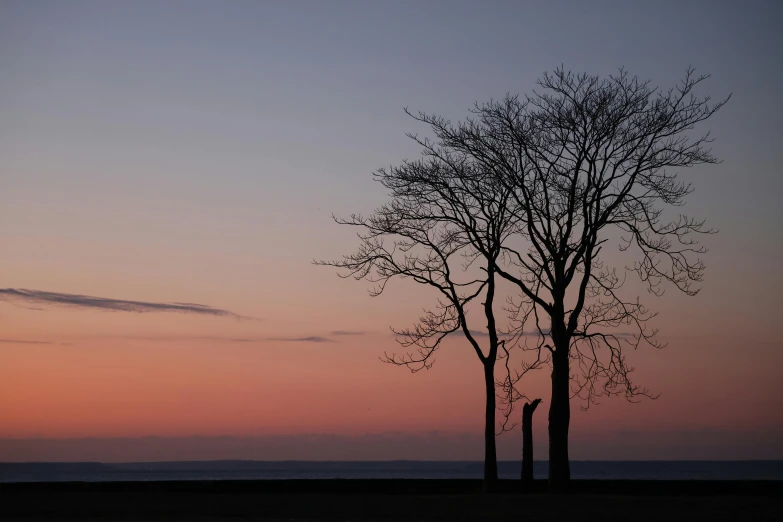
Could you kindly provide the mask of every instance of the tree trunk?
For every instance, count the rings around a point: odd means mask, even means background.
[[[485,447],[484,468],[483,489],[485,493],[493,492],[496,488],[498,478],[497,465],[495,431],[495,416],[496,404],[494,370],[494,365],[489,363],[485,363],[484,371],[485,375],[486,395],[485,424]]]
[[[534,479],[533,463],[534,461],[533,442],[532,423],[533,414],[542,399],[537,399],[530,403],[526,403],[523,407],[522,423],[523,441],[523,449],[521,479],[526,487],[531,485]]]
[[[568,451],[568,435],[570,419],[570,373],[568,351],[568,343],[555,340],[556,346],[552,359],[552,395],[549,413],[549,487],[552,492],[561,493],[566,491],[570,480],[570,469]]]

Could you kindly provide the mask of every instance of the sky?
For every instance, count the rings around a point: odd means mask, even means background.
[[[474,102],[532,90],[543,72],[559,67],[606,76],[621,67],[666,89],[681,80],[688,66],[712,75],[700,93],[733,99],[702,128],[714,136],[713,152],[724,162],[681,173],[695,188],[686,208],[720,232],[705,239],[707,270],[702,292],[691,298],[672,291],[646,301],[655,311],[665,350],[643,349],[629,355],[637,380],[661,396],[632,405],[619,398],[607,399],[585,412],[572,406],[572,459],[783,458],[783,338],[778,327],[783,291],[782,129],[783,55],[783,6],[777,2],[397,2],[7,1],[0,2],[0,245],[0,333],[0,460],[336,459],[481,459],[483,376],[472,348],[459,336],[448,342],[431,370],[415,374],[380,362],[378,357],[397,346],[388,326],[409,326],[436,296],[406,281],[393,284],[381,297],[369,297],[367,283],[337,278],[333,269],[312,265],[312,259],[333,259],[357,247],[355,235],[331,221],[331,216],[370,211],[387,200],[383,188],[372,180],[372,171],[420,154],[405,132],[425,132],[402,108],[464,118]],[[548,400],[548,374],[540,370],[525,381],[524,392]],[[521,452],[518,430],[499,437],[499,458],[514,459]],[[536,459],[546,459],[546,414],[541,408],[535,419]]]

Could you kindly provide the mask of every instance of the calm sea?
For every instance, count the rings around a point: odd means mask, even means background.
[[[200,462],[166,462],[105,464],[101,463],[0,463],[0,482],[87,481],[142,481],[209,480],[317,479],[461,479],[482,478],[482,463],[473,461],[391,461],[369,462],[343,461],[322,462],[318,461],[204,461]],[[783,480],[783,461],[571,461],[572,477],[578,479],[717,480]],[[521,470],[519,462],[499,462],[499,478],[518,478]],[[546,478],[547,462],[538,460],[533,468],[537,478]]]

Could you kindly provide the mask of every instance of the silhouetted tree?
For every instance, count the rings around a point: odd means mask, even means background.
[[[532,425],[533,413],[542,400],[538,398],[529,403],[525,403],[523,407],[522,417],[523,417],[522,423],[523,443],[522,459],[521,480],[527,485],[533,482],[534,478],[533,464],[534,460],[533,438]]]
[[[627,277],[600,258],[609,241],[618,241],[620,251],[631,251],[636,257],[631,268],[654,295],[662,293],[665,282],[692,296],[699,290],[693,284],[701,282],[704,266],[698,255],[703,252],[693,235],[710,232],[701,220],[663,213],[666,208],[682,206],[692,187],[678,179],[676,169],[717,162],[708,149],[709,135],[693,135],[693,126],[711,117],[729,98],[712,104],[709,97],[695,97],[694,90],[705,78],[688,70],[683,81],[672,89],[660,90],[622,71],[606,78],[557,70],[538,81],[541,91],[522,98],[510,95],[475,107],[472,117],[455,125],[441,117],[421,113],[413,117],[431,126],[436,140],[420,140],[432,157],[463,157],[495,178],[492,189],[512,194],[509,209],[520,225],[514,228],[524,242],[505,241],[499,255],[489,257],[494,273],[515,284],[521,293],[522,330],[529,317],[545,340],[546,359],[551,365],[552,394],[549,411],[549,482],[553,491],[564,491],[570,478],[568,443],[571,396],[579,395],[589,405],[597,396],[621,394],[630,400],[650,393],[631,382],[623,349],[645,343],[662,346],[646,323],[654,316],[637,298],[623,297],[620,290]]]
[[[316,261],[316,263],[345,269],[341,276],[368,280],[376,284],[370,295],[379,296],[392,278],[407,278],[433,289],[438,298],[437,309],[426,311],[413,328],[394,331],[401,346],[416,349],[403,355],[384,354],[383,361],[408,367],[414,372],[431,367],[435,353],[449,334],[461,333],[468,341],[482,365],[486,393],[484,481],[486,490],[491,490],[497,479],[497,469],[495,437],[496,411],[495,370],[499,347],[505,343],[500,337],[494,310],[496,294],[496,258],[501,255],[502,243],[515,231],[515,219],[508,209],[511,191],[464,156],[447,154],[436,157],[426,154],[422,160],[403,162],[400,166],[379,170],[374,176],[390,193],[391,201],[377,209],[369,216],[352,215],[349,219],[336,219],[338,223],[359,228],[360,245],[357,251],[336,261]],[[480,298],[485,329],[469,327],[468,304]]]

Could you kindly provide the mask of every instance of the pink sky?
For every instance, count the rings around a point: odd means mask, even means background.
[[[456,337],[446,345],[432,370],[415,374],[379,362],[381,352],[397,348],[384,327],[391,318],[405,325],[405,299],[419,290],[404,285],[381,300],[367,297],[362,284],[341,281],[343,307],[357,316],[349,321],[341,314],[328,316],[329,305],[339,298],[314,291],[295,313],[305,319],[293,326],[284,310],[267,306],[237,310],[263,319],[259,321],[169,313],[124,313],[53,307],[35,311],[3,302],[4,341],[0,345],[4,364],[0,368],[0,437],[15,439],[224,436],[263,437],[256,445],[245,445],[247,458],[264,454],[264,437],[279,435],[334,434],[347,437],[398,432],[419,436],[435,431],[447,447],[453,444],[453,459],[479,457],[478,448],[447,442],[458,433],[476,438],[482,429],[482,372],[466,340]],[[664,313],[659,324],[673,333],[665,350],[646,349],[630,355],[639,381],[661,394],[659,399],[630,405],[621,399],[606,400],[584,413],[574,404],[572,430],[577,458],[626,458],[631,452],[639,458],[681,458],[689,432],[710,432],[709,452],[699,445],[706,458],[780,458],[782,448],[769,433],[783,433],[781,396],[768,392],[776,388],[781,358],[775,342],[747,344],[738,334],[720,337],[704,330],[710,314],[696,306],[684,308],[688,300],[663,297]],[[548,373],[543,370],[529,376],[521,388],[530,395],[548,399]],[[357,458],[406,458],[402,448],[357,451]],[[539,458],[546,453],[546,409],[535,418]],[[516,457],[518,432],[501,436],[500,458]],[[284,453],[292,458],[318,458],[294,443]],[[20,453],[0,444],[0,460],[15,460]],[[216,459],[221,452],[206,443],[199,451]],[[279,340],[298,337],[324,337],[334,342]],[[322,458],[331,458],[339,449],[324,443]],[[417,443],[410,443],[410,455],[420,455]],[[321,289],[337,278],[326,273]],[[354,335],[333,335],[334,330],[351,331]],[[764,446],[748,444],[748,439],[762,441]],[[700,295],[690,303],[709,299]],[[237,458],[233,451],[221,458]],[[40,450],[49,461],[52,453]]]

